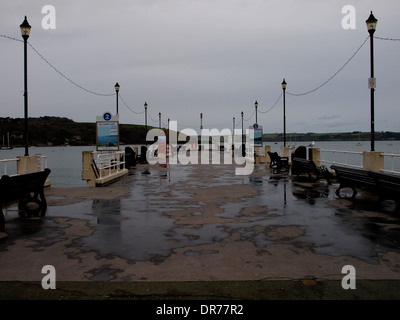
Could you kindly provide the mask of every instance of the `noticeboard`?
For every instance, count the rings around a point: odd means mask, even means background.
[[[251,127],[249,131],[250,135],[250,145],[253,146],[257,147],[261,147],[263,143],[262,138],[263,134],[263,130],[261,126],[257,126],[257,128],[256,130],[255,125],[252,129]]]
[[[119,126],[117,121],[97,121],[96,129],[97,135],[97,151],[112,151],[119,150]]]

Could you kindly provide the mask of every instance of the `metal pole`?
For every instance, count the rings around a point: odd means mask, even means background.
[[[24,88],[24,134],[25,152],[25,156],[29,156],[28,147],[28,101],[27,80],[27,36],[24,36]]]
[[[232,150],[234,150],[235,136],[235,117],[233,117],[233,124],[232,139]]]
[[[286,88],[284,88],[283,91],[283,112],[284,118],[283,120],[284,124],[283,122],[284,128],[284,147],[286,147],[286,116],[285,107],[286,109],[285,104],[285,94]]]
[[[255,105],[256,122],[254,123],[258,124],[257,117],[257,111],[258,103],[256,100]]]
[[[244,114],[242,110],[241,114],[242,120],[242,156],[245,156],[244,139],[244,135],[243,124],[243,116]]]
[[[118,106],[118,94],[119,94],[117,90],[116,95],[116,113],[118,114],[119,113]]]
[[[371,143],[371,151],[375,151],[375,140],[374,119],[374,92],[375,90],[376,89],[372,88],[370,89],[371,93]],[[370,36],[370,58],[371,78],[374,78],[374,60],[373,37],[375,30],[369,30]]]
[[[147,135],[147,104],[146,101],[144,106],[145,108],[145,144],[147,147],[147,137],[146,139]]]

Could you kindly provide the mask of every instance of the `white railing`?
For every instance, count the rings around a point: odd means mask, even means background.
[[[254,148],[253,146],[249,146],[247,144],[245,150],[246,154],[245,156],[246,160],[255,162],[254,155]]]
[[[362,158],[363,153],[361,152],[350,151],[330,150],[320,149],[321,155],[325,155],[325,153],[331,153],[332,155],[331,160],[324,159],[326,158],[321,156],[320,157],[320,162],[326,163],[329,164],[340,164],[345,166],[359,168],[363,168],[363,156]],[[359,156],[359,160],[357,161],[354,156],[349,159],[348,155],[357,155]],[[337,153],[338,154],[342,155],[341,159],[339,161],[336,157]],[[359,165],[356,164],[358,161]]]
[[[395,168],[395,163],[394,158],[396,158],[396,157],[400,159],[400,154],[393,154],[383,153],[384,159],[385,167],[387,167],[386,165],[389,161],[390,165],[389,164],[390,169],[389,170],[383,169],[382,171],[386,173],[396,174],[400,174],[400,171],[396,171]],[[400,164],[397,165],[398,170],[400,170]]]
[[[17,175],[18,173],[18,166],[17,164],[19,160],[18,158],[14,158],[10,159],[6,159],[0,160],[0,164],[1,162],[3,164],[3,168],[2,175]],[[47,169],[47,157],[39,154],[38,154],[34,156],[38,157],[37,158],[37,171],[43,171],[46,167]],[[7,165],[10,165],[10,163],[12,167],[11,168]]]
[[[119,172],[125,169],[125,151],[115,151],[113,152],[103,152],[99,153],[95,152],[95,158],[94,156],[95,161],[99,174],[99,178],[103,178],[106,176],[114,174]]]
[[[0,160],[0,163],[4,164],[3,165],[3,171],[2,175],[7,175],[8,173],[7,168],[7,164],[11,162],[15,162],[15,170],[12,170],[16,172],[16,164],[19,159],[15,158],[12,159],[6,159]]]
[[[330,150],[320,149],[321,154],[320,157],[320,162],[328,164],[338,164],[350,167],[363,168],[363,152],[347,151]],[[384,158],[384,168],[381,169],[382,172],[394,174],[400,174],[400,161],[394,161],[396,160],[400,160],[400,154],[382,153],[382,155]],[[331,153],[332,155],[330,160],[324,157],[326,153]],[[339,161],[337,158],[337,154],[341,154],[341,158]]]
[[[35,155],[37,156],[38,164],[38,171],[43,171],[46,167],[47,169],[47,157],[39,154]]]

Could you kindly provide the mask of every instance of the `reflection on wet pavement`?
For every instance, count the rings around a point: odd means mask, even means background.
[[[376,252],[388,249],[398,251],[399,231],[399,221],[387,214],[387,219],[379,222],[370,220],[366,217],[355,217],[345,212],[354,212],[345,206],[333,206],[329,204],[335,200],[335,185],[329,185],[323,181],[298,180],[287,173],[272,173],[269,168],[262,166],[257,167],[251,176],[234,176],[234,167],[227,165],[195,165],[189,166],[171,165],[166,168],[152,166],[148,167],[149,174],[142,174],[145,169],[137,167],[134,172],[109,188],[120,186],[129,187],[129,196],[111,200],[86,200],[76,204],[50,207],[48,216],[65,216],[89,220],[90,224],[95,230],[92,235],[76,240],[87,250],[95,250],[104,255],[115,254],[133,261],[141,260],[162,261],[172,254],[175,248],[192,247],[221,241],[231,236],[232,232],[240,233],[240,239],[251,241],[259,248],[275,243],[311,243],[315,253],[337,256],[342,255],[354,256],[374,264]],[[202,253],[188,250],[185,255],[198,255]],[[392,227],[381,226],[390,223]]]
[[[399,218],[392,214],[390,203],[384,209],[372,197],[359,195],[354,201],[336,198],[337,184],[328,185],[325,180],[315,181],[291,176],[288,171],[276,173],[263,165],[257,165],[251,176],[236,176],[234,165],[171,165],[167,167],[141,165],[132,170],[131,174],[110,186],[102,188],[47,189],[48,214],[40,220],[23,220],[18,217],[15,207],[8,209],[6,229],[10,236],[0,242],[0,253],[5,261],[20,261],[22,252],[27,252],[26,258],[47,263],[56,256],[59,260],[58,272],[66,279],[89,279],[94,281],[164,280],[262,279],[280,277],[301,277],[309,275],[326,277],[339,274],[343,264],[356,263],[359,273],[361,260],[368,267],[364,274],[376,276],[382,269],[392,277],[398,277],[400,226]],[[5,277],[7,281],[15,272],[15,266],[11,265]],[[29,278],[31,274],[22,269],[20,279]],[[382,268],[377,272],[371,267]]]

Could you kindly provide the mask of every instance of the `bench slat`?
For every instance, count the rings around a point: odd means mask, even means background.
[[[330,167],[335,170],[338,180],[340,184],[338,189],[336,190],[336,194],[340,197],[340,190],[345,187],[349,187],[353,189],[353,199],[357,191],[356,188],[363,189],[367,189],[378,194],[381,200],[383,199],[394,200],[396,203],[396,213],[400,208],[400,176],[396,176],[362,169],[344,167],[333,165]]]
[[[38,204],[39,208],[34,210],[34,214],[41,212],[42,216],[44,214],[47,206],[46,200],[44,194],[44,184],[51,171],[47,167],[44,171],[12,176],[3,175],[0,180],[0,232],[4,232],[5,226],[5,219],[2,210],[2,205],[15,201],[19,201],[19,209],[26,209],[26,203],[34,202]],[[33,198],[29,193],[34,193]]]
[[[299,175],[301,173],[307,173],[311,178],[311,174],[315,174],[317,177],[317,179],[321,176],[327,179],[328,183],[330,183],[330,181],[331,175],[329,171],[325,169],[319,168],[316,165],[312,160],[303,159],[303,158],[294,157],[292,161],[292,173],[295,174]]]

